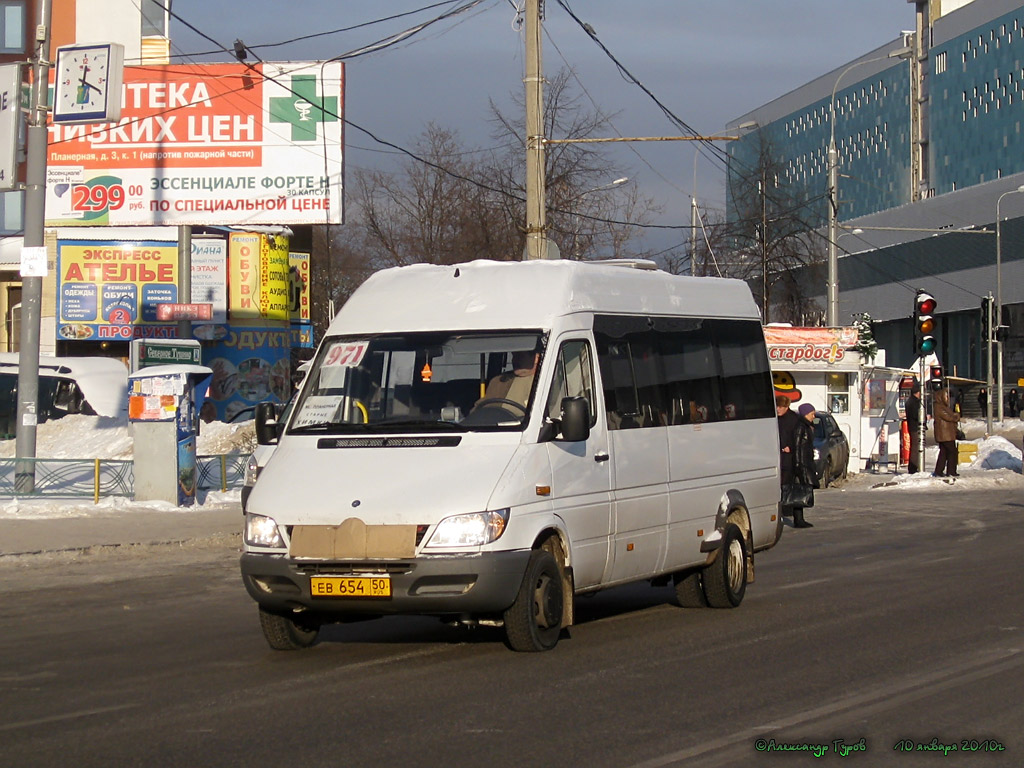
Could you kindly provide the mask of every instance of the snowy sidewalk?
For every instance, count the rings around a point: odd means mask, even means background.
[[[180,509],[163,502],[140,503],[124,499],[105,499],[97,505],[77,500],[0,500],[0,559],[13,556],[84,550],[91,548],[180,543],[215,538],[225,538],[240,534],[243,521],[238,491],[208,494],[203,505]]]

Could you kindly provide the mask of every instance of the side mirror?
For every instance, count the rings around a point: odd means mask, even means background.
[[[284,425],[278,422],[278,413],[276,404],[269,402],[260,402],[255,407],[255,431],[258,445],[272,445],[278,443]]]
[[[567,397],[562,400],[561,405],[562,414],[561,419],[561,442],[579,442],[588,439],[590,432],[590,414],[588,401],[583,397]]]

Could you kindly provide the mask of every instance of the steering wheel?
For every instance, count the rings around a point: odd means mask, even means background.
[[[510,399],[494,397],[496,398],[485,398],[477,402],[476,407],[478,409],[484,408],[494,404],[501,405],[507,404],[521,411],[524,416],[527,414],[527,407],[518,402]]]

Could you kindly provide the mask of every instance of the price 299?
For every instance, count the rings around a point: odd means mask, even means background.
[[[109,210],[118,210],[124,205],[126,197],[125,188],[120,184],[90,186],[84,185],[76,185],[72,187],[72,210],[77,211],[98,213]],[[134,196],[142,195],[142,187],[134,185],[128,188],[128,193]]]

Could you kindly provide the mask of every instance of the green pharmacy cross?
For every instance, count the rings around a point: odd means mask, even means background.
[[[271,97],[270,102],[270,123],[291,123],[291,141],[296,142],[317,140],[317,124],[338,121],[338,97],[318,97],[316,93],[316,75],[296,75],[291,77],[291,94],[284,97]]]

